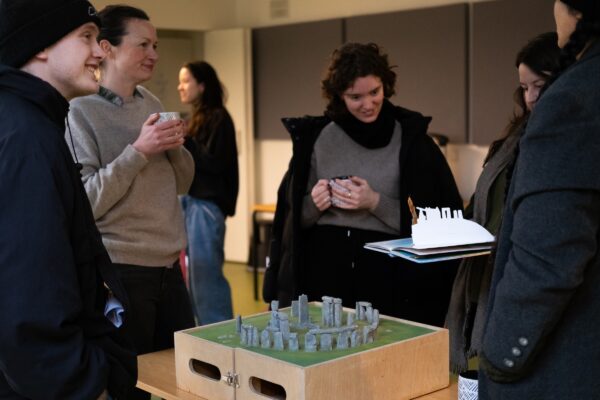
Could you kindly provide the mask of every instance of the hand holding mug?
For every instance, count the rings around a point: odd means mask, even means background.
[[[324,211],[331,206],[331,197],[328,182],[326,179],[320,179],[313,187],[311,191],[311,197],[315,205],[320,211]]]
[[[144,123],[139,136],[133,144],[134,148],[146,156],[159,153],[182,145],[185,140],[185,123],[180,119],[173,119],[171,115],[168,120],[164,117],[161,117],[161,114],[180,114],[178,113],[156,113],[151,115]]]
[[[332,202],[336,207],[349,210],[355,210],[364,209],[373,210],[379,203],[379,193],[374,191],[365,179],[355,176],[351,176],[345,179],[334,178],[332,183],[330,184],[331,188]]]

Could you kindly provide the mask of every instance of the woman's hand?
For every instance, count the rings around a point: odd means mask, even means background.
[[[315,205],[320,211],[324,211],[331,206],[331,198],[327,179],[320,179],[311,190],[311,196],[313,201]]]
[[[336,179],[335,181],[341,188],[337,186],[332,186],[331,193],[335,206],[342,209],[353,210],[366,209],[371,211],[375,209],[379,203],[380,196],[378,192],[373,191],[366,180],[356,176],[352,176],[348,179]]]
[[[154,113],[144,122],[139,136],[133,144],[134,148],[146,156],[156,154],[182,145],[185,140],[185,126],[183,120],[174,120],[158,123],[156,123],[159,118],[159,113]]]

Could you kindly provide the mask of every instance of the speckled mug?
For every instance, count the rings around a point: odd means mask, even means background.
[[[159,114],[159,118],[157,122],[158,123],[164,122],[172,120],[176,120],[181,118],[179,112],[160,112]]]

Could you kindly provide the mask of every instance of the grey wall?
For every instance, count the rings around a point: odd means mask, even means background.
[[[501,136],[513,112],[513,94],[519,83],[517,71],[514,65],[516,54],[525,43],[539,33],[555,30],[552,9],[552,2],[548,0],[501,0],[503,1],[474,3],[471,12],[472,29],[470,34],[472,42],[470,76],[470,135],[469,142],[477,144],[488,144]]]
[[[466,67],[467,59],[467,33],[465,28],[467,20],[467,5],[459,5],[352,18],[347,19],[346,40],[353,42],[374,42],[384,47],[394,65],[398,66],[395,70],[398,77],[396,88],[397,94],[392,98],[392,102],[434,117],[429,131],[447,135],[453,143],[466,141],[467,79]]]
[[[455,143],[469,142],[485,146],[501,135],[513,111],[513,93],[519,83],[514,61],[517,52],[528,40],[537,34],[554,29],[551,0],[499,0],[366,16],[327,21],[257,29],[253,31],[255,133],[261,139],[288,139],[280,121],[280,117],[322,113],[324,106],[319,86],[330,53],[344,41],[375,42],[383,46],[396,68],[398,76],[397,94],[391,101],[434,117],[429,131],[446,135]]]
[[[322,114],[325,105],[320,92],[320,81],[330,53],[342,43],[342,20],[334,20],[258,29],[253,31],[253,57],[255,124],[255,135],[263,139],[285,139],[289,137],[280,121],[282,117]]]

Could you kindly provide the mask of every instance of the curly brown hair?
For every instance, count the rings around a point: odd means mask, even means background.
[[[333,119],[346,115],[348,111],[342,98],[342,94],[359,78],[373,75],[381,79],[384,91],[384,97],[387,99],[395,94],[396,73],[391,69],[396,66],[389,66],[388,55],[384,53],[378,45],[374,43],[363,44],[359,43],[347,43],[334,51],[331,56],[331,60],[326,72],[325,78],[321,82],[322,95],[328,102],[326,109],[326,115]]]

